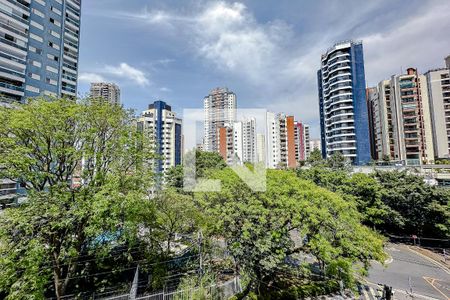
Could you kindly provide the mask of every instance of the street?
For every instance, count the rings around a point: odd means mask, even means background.
[[[394,244],[389,244],[385,251],[392,257],[386,261],[386,267],[378,263],[374,263],[367,278],[369,287],[376,288],[376,284],[385,284],[392,287],[395,291],[395,299],[439,299],[446,300],[450,299],[450,272],[439,266],[425,257],[409,249],[406,245]],[[410,296],[411,290],[415,298]],[[364,299],[373,299],[365,297]]]

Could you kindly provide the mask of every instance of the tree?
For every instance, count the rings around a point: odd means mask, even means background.
[[[346,158],[343,154],[339,152],[335,152],[334,154],[327,158],[326,163],[327,167],[333,170],[337,170],[350,171],[351,169],[351,164],[348,158]]]
[[[315,148],[310,154],[307,160],[307,163],[312,166],[319,166],[324,164],[324,159],[323,159],[321,151],[319,149]]]
[[[226,167],[226,163],[220,155],[219,153],[215,152],[208,152],[204,151],[196,150],[196,173],[197,177],[204,177],[208,170],[220,170]]]
[[[167,187],[176,189],[177,191],[181,192],[183,188],[183,179],[184,173],[183,175],[184,170],[182,165],[180,165],[173,167],[169,168],[165,175],[165,183]]]
[[[224,160],[218,153],[214,152],[208,152],[197,150],[195,152],[195,173],[197,178],[206,176],[206,174],[218,170],[225,168],[227,166]],[[165,175],[166,186],[171,188],[175,188],[178,192],[182,192],[184,183],[184,170],[186,164],[180,165],[170,168]],[[185,155],[184,159],[193,159],[194,152],[190,152]],[[193,167],[189,163],[187,168]]]
[[[27,189],[27,200],[21,206],[7,210],[0,217],[0,290],[7,294],[7,299],[40,298],[52,294],[60,299],[77,280],[87,269],[88,264],[82,258],[88,256],[106,256],[115,245],[131,246],[137,235],[140,214],[148,196],[147,192],[152,184],[152,175],[148,167],[153,152],[142,133],[137,131],[131,114],[120,107],[103,101],[86,100],[77,102],[65,99],[35,99],[24,105],[19,105],[14,109],[0,108],[0,163],[3,167],[0,171],[0,177],[19,180]]]
[[[427,237],[446,238],[450,237],[450,194],[447,190],[437,187],[431,186],[426,184],[421,176],[413,175],[403,171],[387,172],[379,171],[375,173],[375,177],[380,183],[382,187],[382,201],[394,211],[396,212],[398,221],[390,225],[389,232],[400,234],[414,234]]]
[[[351,174],[347,171],[340,168],[335,169],[320,167],[314,167],[307,170],[298,170],[297,175],[331,191],[339,193],[345,200],[355,202],[359,211],[363,215],[363,223],[386,233],[408,235],[414,234],[426,237],[447,238],[450,234],[450,220],[449,205],[450,193],[444,189],[427,185],[421,176],[412,175],[405,172],[376,172],[373,176],[360,173]]]
[[[156,239],[156,245],[165,245],[165,249],[161,249],[161,253],[165,256],[170,256],[172,253],[172,247],[176,235],[186,235],[194,233],[198,230],[202,220],[201,212],[199,210],[195,205],[193,201],[192,196],[188,195],[178,194],[175,190],[167,189],[155,198],[156,208],[156,223],[153,227],[155,228],[148,236],[149,238]]]
[[[269,170],[267,176],[267,192],[252,192],[231,169],[227,168],[210,175],[216,179],[221,179],[223,190],[219,193],[197,193],[196,198],[213,221],[212,226],[216,235],[224,238],[231,254],[235,260],[238,271],[251,277],[248,291],[253,290],[258,291],[262,284],[269,286],[276,284],[277,274],[284,268],[296,268],[286,262],[288,258],[300,253],[308,253],[314,256],[326,274],[343,278],[349,285],[354,279],[354,265],[361,261],[365,270],[368,268],[371,259],[383,260],[384,256],[381,237],[359,223],[361,218],[353,203],[347,202],[337,195],[297,178],[293,172],[278,170]]]

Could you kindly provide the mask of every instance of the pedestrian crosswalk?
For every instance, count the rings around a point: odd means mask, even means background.
[[[325,297],[321,298],[321,299],[344,300],[350,299],[367,300],[384,300],[387,298],[383,298],[383,288],[382,286],[372,285],[367,285],[359,284],[358,287],[358,292],[359,296],[355,294],[357,293],[351,292],[345,293],[341,295],[342,294],[329,295]],[[398,298],[394,298],[392,299],[396,299]]]
[[[360,295],[358,299],[361,300],[374,300],[381,299],[383,295],[383,291],[381,287],[375,288],[371,286],[365,285],[358,285],[358,290]]]

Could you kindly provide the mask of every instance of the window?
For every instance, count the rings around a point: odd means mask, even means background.
[[[36,40],[37,41],[41,42],[41,43],[43,42],[43,38],[39,36],[35,35],[37,34],[30,33],[30,37]]]
[[[29,85],[27,85],[26,88],[27,91],[30,91],[35,93],[39,93],[40,89],[39,91],[39,88]]]
[[[49,30],[49,33],[52,35],[57,38],[60,38],[60,34],[52,30]]]
[[[48,46],[57,50],[60,50],[60,46],[52,42],[48,42]]]
[[[51,79],[47,77],[46,79],[46,83],[53,85],[57,86],[55,85],[57,85],[57,81],[53,79]]]
[[[53,6],[51,6],[51,11],[55,12],[56,14],[61,15],[61,11]]]
[[[44,4],[46,4],[44,0],[35,0],[36,2],[44,6],[46,5]]]
[[[31,77],[31,78],[36,80],[40,80],[40,75],[32,73],[28,73],[28,76]]]
[[[58,74],[58,69],[55,68],[50,66],[47,66],[46,69],[47,70],[54,73]]]
[[[38,23],[33,20],[31,20],[30,24],[35,27],[41,30],[45,29],[44,28],[43,25],[42,25]]]
[[[50,18],[50,22],[59,27],[61,26],[61,23],[53,18]]]
[[[32,65],[40,68],[42,66],[41,62],[36,61],[32,61]]]
[[[10,35],[5,33],[4,38],[7,40],[14,42],[14,37]]]
[[[43,13],[40,11],[34,8],[30,11],[32,11],[33,14],[34,12],[34,14],[43,18],[45,17],[44,13]]]
[[[59,57],[55,56],[51,54],[47,54],[47,57],[51,60],[57,61],[58,62],[59,61]]]

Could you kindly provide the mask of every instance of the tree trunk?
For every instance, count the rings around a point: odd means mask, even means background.
[[[237,300],[241,300],[246,298],[246,297],[250,292],[252,288],[253,282],[253,280],[250,280],[250,281],[247,285],[244,291],[241,293],[237,295],[236,296]]]
[[[61,298],[63,293],[60,278],[58,273],[55,269],[54,271],[54,280],[55,292],[57,300],[60,300]]]

